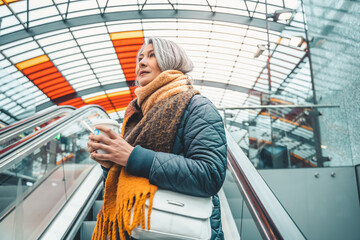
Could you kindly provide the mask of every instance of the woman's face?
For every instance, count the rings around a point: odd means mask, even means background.
[[[153,46],[152,44],[149,44],[144,47],[143,51],[139,54],[137,61],[136,68],[136,73],[138,82],[142,87],[145,86],[157,77],[161,72],[161,71],[158,65],[157,60],[155,56]]]

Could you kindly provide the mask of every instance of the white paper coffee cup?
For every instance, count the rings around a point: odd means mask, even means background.
[[[93,120],[92,121],[92,127],[94,130],[93,134],[96,135],[103,135],[108,136],[106,133],[96,128],[98,126],[104,126],[111,129],[117,134],[121,133],[120,132],[120,125],[116,120],[110,119],[95,119]],[[106,154],[107,152],[101,149],[99,149],[98,148],[97,153],[102,154]]]

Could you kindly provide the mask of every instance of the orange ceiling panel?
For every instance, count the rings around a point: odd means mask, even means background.
[[[23,74],[27,76],[29,80],[33,82],[36,86],[52,100],[75,92],[75,91],[66,80],[46,55],[42,55],[16,64],[16,66]]]
[[[137,53],[144,43],[144,35],[142,30],[138,31],[128,31],[124,32],[110,33],[110,37],[111,37],[114,47],[123,70],[124,76],[125,74],[126,81],[135,81],[135,75],[136,59]]]
[[[108,113],[124,110],[128,104],[132,101],[134,94],[134,87],[132,87],[128,90],[120,91],[107,94],[104,94],[97,96],[85,99],[84,98],[84,102],[87,104],[95,104],[99,105],[105,109]]]
[[[127,52],[134,52],[138,53],[136,52],[141,48],[142,44],[136,44],[138,45],[133,45],[123,46],[115,47],[115,51],[118,53],[119,51],[120,53]]]
[[[136,38],[123,39],[125,38],[118,40],[113,40],[113,44],[115,47],[120,46],[124,46],[136,44],[141,44],[141,46],[144,42],[143,37],[140,37],[140,36]]]
[[[112,98],[113,97],[128,95],[132,92],[129,90],[124,90],[126,91],[121,91],[110,93],[107,95]]]
[[[60,95],[63,96],[63,94],[61,93],[67,92],[65,93],[70,93],[74,92],[74,91],[71,86],[66,86],[68,87],[61,87],[60,89],[56,89],[56,87],[53,91],[53,89],[50,90],[49,88],[49,92],[46,94],[53,99],[55,95],[56,96]]]
[[[112,105],[110,104],[98,104],[107,111],[110,110],[114,109]]]
[[[136,78],[136,74],[134,73],[128,73],[128,77],[130,78],[134,78],[135,81]]]
[[[124,64],[128,63],[135,64],[133,62],[133,58],[122,58],[122,63]]]
[[[115,104],[115,102],[120,103],[118,102],[122,103],[126,103],[128,104],[132,99],[131,95],[130,94],[126,96],[116,97],[111,98],[111,99]]]
[[[101,95],[100,95],[93,97],[85,99],[84,98],[84,102],[90,104],[94,104],[91,102],[94,102],[98,100],[105,99],[107,98],[107,95],[105,94]]]
[[[53,62],[48,61],[48,62],[41,63],[32,67],[27,68],[22,71],[25,75],[27,75],[31,73],[37,72],[41,70],[49,68],[55,66],[51,63]]]
[[[127,81],[134,80],[136,79],[135,75],[136,77],[135,70],[131,68],[126,68],[124,69],[123,70],[123,71],[125,75],[130,74],[132,74],[129,76],[133,76],[134,79],[128,79],[127,77]]]
[[[119,111],[122,111],[126,109],[126,107],[122,107],[120,108],[112,109],[106,112],[108,113],[108,114]]]
[[[144,34],[142,30],[137,30],[133,31],[126,31],[114,33],[111,33],[110,36],[111,40],[116,40],[123,39],[121,40],[127,39],[140,38],[144,38]]]
[[[59,71],[57,69],[56,67],[52,67],[50,68],[39,71],[38,72],[27,75],[27,76],[30,80],[34,80],[44,76],[48,76],[48,75]]]
[[[50,61],[48,57],[45,55],[41,55],[43,56],[40,56],[27,60],[24,61],[16,64],[16,67],[20,70],[22,70],[33,66],[38,65],[42,63]]]
[[[75,92],[70,85],[69,87],[68,87],[64,89],[58,90],[48,93],[48,95],[51,99],[55,99],[61,97]]]
[[[74,90],[70,89],[72,90],[65,91],[51,96],[51,99],[56,99],[70,94],[74,93]]]
[[[119,59],[128,59],[126,58],[133,59],[135,57],[136,59],[137,53],[138,52],[118,52],[117,55]]]
[[[132,70],[136,68],[136,63],[130,62],[132,63],[126,63],[122,64],[122,68],[125,69],[132,69]]]
[[[66,82],[61,82],[59,83],[58,83],[48,87],[42,89],[44,93],[48,93],[53,91],[56,90],[63,90],[63,88],[69,87],[69,84]]]
[[[106,98],[106,99],[97,100],[90,103],[91,104],[96,104],[100,105],[111,104],[109,100],[109,99]]]
[[[0,5],[4,5],[5,3],[9,3],[7,4],[14,2],[19,1],[21,0],[0,0]]]
[[[53,80],[59,78],[63,78],[61,73],[60,72],[56,72],[56,73],[51,74],[35,80],[33,80],[33,82],[35,85],[39,85],[39,84]],[[65,81],[65,78],[64,79]]]
[[[126,96],[119,96],[111,98],[112,101],[127,101],[132,99],[130,94]]]
[[[52,80],[38,85],[38,86],[40,89],[44,89],[44,88],[60,83],[62,83],[65,79],[62,77],[58,78]]]
[[[83,101],[80,97],[77,97],[77,98],[66,101],[63,102],[58,105],[69,105],[73,106],[77,108],[81,107],[85,105]]]

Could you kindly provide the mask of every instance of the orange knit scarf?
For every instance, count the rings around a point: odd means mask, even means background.
[[[144,87],[137,88],[135,91],[137,98],[137,102],[140,107],[141,105],[142,112],[144,116],[147,113],[149,109],[161,100],[169,97],[178,93],[183,92],[189,89],[189,81],[186,75],[179,71],[175,70],[169,70],[163,72],[154,80],[149,83]]]
[[[170,70],[162,73],[145,87],[140,87],[135,90],[137,98],[130,103],[127,108],[125,114],[121,133],[127,142],[134,146],[139,145],[157,151],[170,152],[174,141],[177,128],[180,123],[183,113],[192,96],[198,93],[192,86],[185,75],[178,71]],[[124,167],[114,164],[109,171],[105,185],[104,198],[104,204],[98,215],[96,226],[93,233],[92,239],[106,239],[115,240],[119,234],[121,240],[125,240],[126,236],[125,231],[130,236],[133,229],[137,226],[150,230],[150,217],[152,206],[153,197],[157,189],[155,185],[150,184],[148,179],[130,175],[126,172]],[[149,206],[147,220],[145,222],[145,202],[149,197]],[[155,129],[157,125],[161,125],[168,131]],[[163,138],[162,143],[158,140]]]

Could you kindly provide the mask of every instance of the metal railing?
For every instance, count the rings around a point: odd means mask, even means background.
[[[83,114],[87,111],[91,111],[92,109],[97,108],[104,112],[106,115],[106,111],[101,107],[97,105],[86,105],[75,112],[64,117],[59,120],[52,123],[40,130],[35,132],[34,133],[11,145],[6,147],[0,151],[0,170],[6,169],[6,166],[26,155],[30,152],[34,150],[38,147],[45,143],[49,136],[54,137],[57,135],[60,130],[70,126],[75,119],[79,116]],[[32,142],[34,144],[28,144]]]
[[[6,206],[2,205],[0,220],[0,232],[8,229],[14,219],[17,218],[13,227],[23,234],[28,234],[27,238],[32,239],[36,239],[57,219],[59,211],[66,207],[68,202],[75,201],[70,208],[71,214],[77,215],[80,210],[74,211],[74,205],[78,207],[78,197],[83,198],[82,202],[87,202],[89,194],[88,183],[79,195],[77,192],[84,181],[91,181],[94,186],[100,185],[102,178],[102,174],[101,169],[94,168],[95,164],[88,160],[88,154],[84,155],[80,153],[87,147],[82,140],[80,145],[74,145],[79,138],[88,135],[88,130],[81,126],[81,121],[92,118],[104,117],[108,118],[106,111],[102,108],[96,105],[87,105],[55,121],[50,124],[6,148],[0,155],[0,173],[4,173],[3,183],[0,186],[11,187],[16,190],[17,194],[8,201]],[[57,143],[56,151],[47,151],[48,143]],[[41,168],[34,163],[40,163],[45,167],[46,171],[42,172],[37,171]],[[41,217],[36,220],[31,219],[34,211]],[[75,157],[68,161],[65,157],[70,155]],[[42,159],[38,160],[39,152],[46,153],[41,155]],[[11,236],[12,231],[8,231],[4,236]],[[5,181],[8,176],[12,178],[11,181]],[[65,224],[62,220],[61,228],[64,228]],[[13,178],[17,180],[18,184],[14,184]],[[66,139],[72,139],[68,142],[62,142]],[[57,197],[52,198],[47,196],[47,194]],[[24,211],[22,216],[17,213]],[[65,143],[68,147],[62,147]],[[39,205],[38,201],[44,203]],[[24,165],[26,168],[19,168]],[[28,168],[35,169],[28,171]],[[61,158],[55,158],[61,155]],[[78,154],[78,157],[73,156]]]
[[[30,117],[23,120],[17,122],[13,124],[0,129],[0,143],[5,142],[9,139],[14,137],[22,133],[28,129],[34,126],[37,126],[61,115],[67,113],[69,113],[75,110],[77,108],[70,106],[56,106],[49,108],[38,113]]]
[[[260,234],[265,239],[287,239],[291,240],[306,239],[306,238],[276,197],[260,175],[250,161],[242,151],[236,142],[232,138],[229,132],[226,130],[228,146],[228,167],[234,174],[235,180],[241,192],[241,194],[254,220]]]

